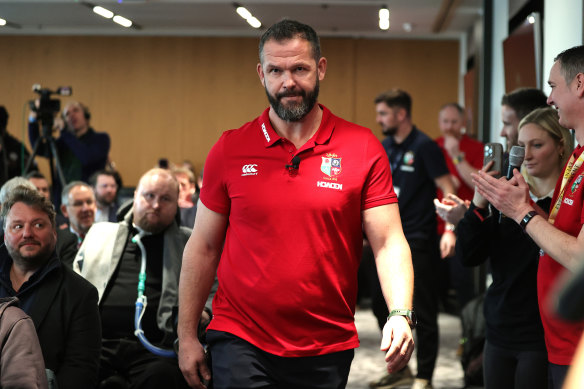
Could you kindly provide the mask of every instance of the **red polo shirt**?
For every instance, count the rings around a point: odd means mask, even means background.
[[[484,151],[484,147],[483,143],[464,134],[460,139],[459,150],[465,154],[465,159],[470,165],[476,169],[481,169],[483,165]],[[436,141],[440,147],[445,159],[450,174],[453,175],[460,184],[457,190],[456,195],[464,200],[472,200],[474,193],[474,187],[469,187],[461,177],[455,165],[447,151],[444,148],[444,137],[440,137],[436,139]],[[440,235],[444,233],[444,221],[437,215],[438,225],[438,232]],[[437,191],[437,198],[442,200],[443,194],[439,188]]]
[[[544,329],[545,339],[548,352],[548,358],[550,362],[560,365],[567,365],[571,364],[575,350],[584,328],[584,323],[570,323],[562,320],[555,314],[552,302],[554,288],[559,277],[565,272],[566,268],[552,258],[547,253],[543,253],[539,260],[538,275],[538,296],[540,312]],[[566,185],[563,200],[555,219],[554,226],[564,232],[572,236],[577,237],[584,223],[584,164]],[[562,172],[553,195],[552,208],[558,196],[561,183]],[[573,152],[577,159],[584,149],[581,145]]]
[[[229,219],[225,243],[218,269],[219,288],[213,302],[214,316],[209,328],[229,332],[272,354],[290,357],[319,355],[358,347],[358,340],[354,320],[357,286],[357,274],[362,248],[362,210],[396,202],[387,156],[379,141],[368,129],[348,122],[335,116],[322,105],[323,115],[320,127],[314,136],[298,150],[291,142],[278,136],[271,126],[267,108],[261,116],[238,129],[225,132],[209,153],[205,166],[205,179],[200,198],[208,209],[227,215]],[[287,168],[295,155],[300,158],[298,169]]]

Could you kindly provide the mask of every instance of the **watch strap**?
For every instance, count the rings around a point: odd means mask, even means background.
[[[411,328],[415,327],[417,323],[417,320],[415,314],[412,310],[408,309],[394,309],[389,312],[389,314],[387,320],[394,316],[404,316],[406,319]]]
[[[523,218],[520,223],[520,225],[525,232],[527,225],[530,221],[531,221],[533,217],[537,215],[537,212],[533,210],[531,211],[529,211]]]
[[[463,153],[460,154],[452,158],[453,163],[456,165],[460,163],[464,160],[465,156],[465,154]]]

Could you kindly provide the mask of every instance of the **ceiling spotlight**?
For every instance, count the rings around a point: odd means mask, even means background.
[[[254,28],[260,28],[262,25],[260,21],[255,17],[244,7],[238,4],[239,3],[233,3],[234,7],[236,8],[236,12],[244,19]]]
[[[244,19],[246,20],[252,17],[252,15],[245,7],[241,6],[240,6],[236,8],[236,12]]]
[[[127,28],[132,26],[132,21],[124,17],[119,15],[115,15],[113,18],[113,21],[118,24],[122,26]]]
[[[534,24],[535,22],[535,16],[532,14],[527,17],[527,20],[529,24]]]
[[[113,17],[114,15],[114,13],[100,6],[96,6],[94,7],[93,8],[93,12],[105,18],[109,19]]]
[[[7,23],[5,19],[0,18],[0,26],[5,26]]]
[[[379,11],[379,18],[380,20],[384,20],[389,19],[390,14],[388,8],[386,7],[381,7]]]
[[[389,8],[388,10],[387,6],[382,6],[384,7],[380,8],[378,13],[379,15],[379,28],[383,30],[388,30],[390,25],[389,19],[390,15]]]
[[[245,20],[254,28],[256,28],[256,29],[261,27],[261,22],[256,18],[252,16],[253,17],[251,17]]]

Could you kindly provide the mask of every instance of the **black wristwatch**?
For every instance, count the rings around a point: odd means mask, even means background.
[[[533,210],[529,212],[528,212],[521,221],[520,224],[520,225],[524,231],[526,230],[527,224],[531,221],[533,217],[537,215],[537,212]]]
[[[388,320],[393,316],[404,316],[409,324],[410,328],[414,329],[416,327],[417,323],[417,318],[414,311],[413,310],[405,309],[393,309],[389,314],[387,320]]]

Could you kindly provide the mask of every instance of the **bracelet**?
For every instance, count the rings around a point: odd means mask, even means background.
[[[525,232],[527,225],[530,221],[531,221],[533,217],[537,215],[537,212],[533,210],[531,211],[529,211],[523,218],[520,223],[520,225]]]

